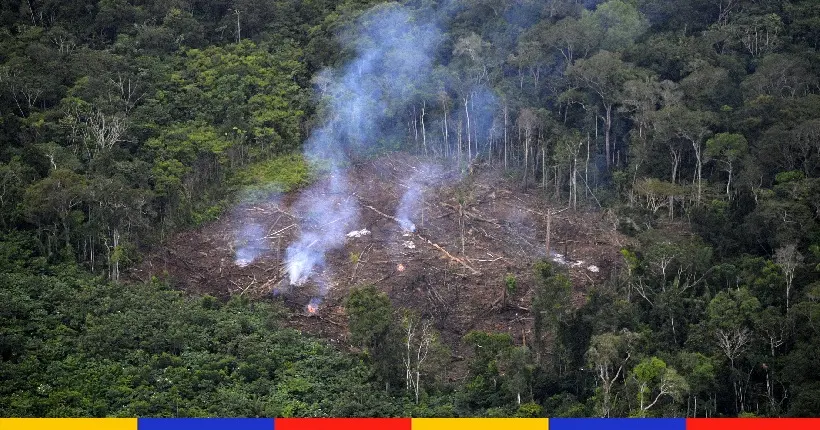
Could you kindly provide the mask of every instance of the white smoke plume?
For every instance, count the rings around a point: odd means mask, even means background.
[[[261,225],[251,221],[245,222],[237,233],[236,231],[236,244],[235,263],[237,266],[244,267],[254,262],[259,257],[269,251],[269,246],[265,238],[265,232]]]
[[[315,79],[321,98],[324,123],[312,132],[304,147],[305,157],[314,169],[331,172],[328,180],[318,182],[303,193],[296,205],[303,218],[300,224],[300,237],[287,248],[285,261],[290,283],[295,286],[305,282],[324,265],[327,252],[344,245],[345,232],[356,227],[359,211],[355,200],[351,195],[350,186],[346,171],[350,155],[365,154],[377,146],[395,139],[400,130],[392,116],[413,100],[413,95],[431,74],[432,52],[441,35],[432,23],[418,21],[401,5],[390,3],[375,7],[361,17],[354,28],[342,34],[341,41],[346,49],[355,53],[353,60],[341,70],[325,70]]]
[[[327,180],[319,183],[305,191],[296,204],[296,211],[303,214],[300,237],[287,248],[285,259],[290,285],[301,285],[309,278],[314,269],[324,267],[325,255],[328,251],[343,246],[345,239],[345,234],[355,223],[358,218],[358,208],[348,188],[346,175],[343,170],[337,169],[332,172]]]
[[[421,206],[423,203],[423,194],[426,188],[431,186],[440,180],[442,171],[440,167],[433,165],[423,164],[417,168],[404,185],[407,189],[401,199],[397,208],[395,217],[399,220],[402,229],[407,232],[415,232],[416,226],[412,220],[418,219]]]

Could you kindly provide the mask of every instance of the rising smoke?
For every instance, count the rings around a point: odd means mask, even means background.
[[[435,165],[423,164],[417,168],[407,181],[403,184],[407,189],[403,195],[397,208],[395,217],[398,219],[402,229],[407,232],[415,232],[416,226],[411,220],[419,218],[419,212],[423,203],[423,195],[425,188],[429,187],[440,180],[442,172],[441,168]]]
[[[440,39],[440,34],[433,24],[415,21],[413,16],[398,4],[386,4],[375,7],[361,17],[354,28],[342,35],[341,41],[346,49],[355,53],[353,60],[341,70],[324,70],[315,80],[322,100],[324,123],[311,134],[304,147],[304,156],[315,170],[330,172],[328,180],[318,182],[302,194],[296,205],[299,211],[305,215],[302,220],[300,237],[287,248],[285,261],[290,283],[300,286],[324,266],[326,253],[343,245],[346,231],[355,227],[359,212],[356,200],[352,193],[346,170],[352,155],[365,153],[377,145],[393,139],[395,128],[388,126],[393,115],[401,112],[430,74],[433,48]]]
[[[268,251],[269,247],[265,237],[265,233],[261,225],[251,221],[246,221],[239,230],[236,235],[236,247],[235,264],[241,267],[247,266],[252,263],[259,257]]]
[[[247,206],[243,205],[235,209],[234,216],[242,220],[238,230],[234,232],[235,264],[241,267],[247,266],[266,254],[271,250],[266,231],[263,225],[258,222],[249,211]],[[266,197],[267,203],[277,206],[281,203],[281,195],[277,193],[273,193]]]
[[[467,147],[464,155],[476,158],[486,147],[479,147],[479,141],[486,144],[495,105],[495,96],[474,76],[442,76],[433,74],[433,56],[443,36],[435,23],[444,21],[460,8],[457,1],[444,1],[438,9],[413,12],[395,2],[378,5],[367,12],[350,28],[340,34],[339,40],[351,59],[343,68],[324,70],[314,78],[319,104],[320,126],[313,130],[304,145],[304,155],[311,168],[327,175],[302,193],[293,208],[300,216],[300,236],[286,248],[285,267],[290,285],[302,285],[310,279],[319,286],[319,296],[310,301],[310,307],[314,312],[327,288],[328,277],[324,267],[327,253],[344,245],[347,232],[358,227],[359,207],[354,192],[356,184],[350,182],[347,170],[353,158],[371,153],[377,148],[397,147],[405,140],[406,132],[402,119],[410,107],[423,99],[422,95],[469,86],[465,98],[445,104],[451,118],[468,116],[463,138]],[[441,180],[441,170],[426,165],[417,169],[403,185],[407,189],[397,207],[396,216],[405,232],[414,231],[425,188]],[[237,250],[237,264],[246,265],[258,257],[261,248],[255,243]],[[261,228],[251,224],[242,229],[240,241],[251,243],[253,234],[261,237]],[[443,124],[430,124],[438,129]]]
[[[307,281],[314,269],[324,267],[325,255],[328,251],[343,246],[345,239],[345,232],[354,227],[358,216],[358,208],[349,188],[346,175],[343,169],[334,166],[326,180],[318,183],[304,192],[296,203],[295,210],[303,215],[300,223],[301,233],[298,239],[286,249],[285,259],[290,285],[300,285]]]

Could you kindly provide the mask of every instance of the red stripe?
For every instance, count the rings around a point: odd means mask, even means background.
[[[694,418],[688,418],[686,424],[686,430],[796,430],[816,430],[820,429],[820,419],[798,418]]]
[[[411,418],[276,418],[274,421],[274,429],[277,430],[411,430]]]

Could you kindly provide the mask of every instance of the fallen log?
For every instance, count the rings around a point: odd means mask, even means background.
[[[292,224],[288,226],[280,229],[275,232],[271,233],[270,233],[264,238],[269,239],[277,238],[279,234],[287,230],[296,226],[296,224]]]
[[[473,275],[478,275],[481,273],[464,261],[464,260],[454,256],[447,251],[439,245],[424,237],[417,233],[415,234],[419,239],[423,240],[447,256],[450,260],[458,263],[467,269],[470,270]]]
[[[356,263],[354,267],[351,275],[350,282],[352,284],[356,276],[357,270],[362,261],[362,259],[367,251],[372,247],[371,243],[366,249],[361,252],[356,260]]]
[[[498,220],[488,219],[481,216],[476,209],[460,209],[453,205],[444,202],[440,202],[440,205],[447,208],[452,210],[452,213],[462,213],[467,218],[482,222],[489,223],[494,225],[499,226]]]
[[[447,256],[451,261],[455,261],[470,271],[474,275],[478,275],[481,273],[467,263],[462,259],[456,257],[451,254],[441,246],[426,238],[416,232],[414,235],[420,239],[426,242]],[[400,220],[390,215],[384,213],[372,206],[361,203],[365,207],[384,217],[392,220],[401,225],[403,224]]]
[[[324,317],[318,314],[319,310],[317,310],[316,313],[308,314],[309,313],[304,313],[300,315],[297,315],[297,317],[307,318],[311,319],[315,318],[319,320],[324,322],[328,322],[339,327],[344,327],[344,325],[331,319],[328,317]]]
[[[363,204],[363,206],[369,209],[370,209],[383,217],[390,219],[394,221],[400,225],[402,225],[402,221],[399,220],[399,219],[385,213],[384,213],[370,205]]]

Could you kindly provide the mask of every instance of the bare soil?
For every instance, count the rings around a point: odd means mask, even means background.
[[[327,290],[315,314],[307,311],[307,305],[320,294],[320,286],[311,280],[301,286],[288,286],[283,263],[286,247],[298,236],[300,219],[308,215],[292,207],[300,192],[294,192],[265,202],[241,205],[215,222],[179,234],[129,273],[133,279],[146,280],[153,276],[168,278],[177,288],[196,294],[209,294],[224,298],[242,294],[256,299],[280,301],[291,311],[287,325],[346,346],[346,320],[343,304],[351,288],[358,285],[373,284],[388,294],[395,307],[410,309],[431,320],[457,355],[461,337],[472,330],[510,333],[519,344],[527,341],[532,330],[531,300],[534,262],[547,257],[545,246],[547,211],[560,212],[551,217],[551,258],[566,269],[573,282],[573,305],[580,306],[591,289],[608,279],[620,261],[619,250],[627,240],[619,234],[603,212],[562,211],[567,204],[549,200],[545,189],[532,186],[526,190],[494,166],[472,166],[465,172],[442,166],[423,194],[423,208],[412,219],[418,229],[412,233],[405,232],[393,218],[410,176],[435,161],[394,152],[351,167],[348,173],[353,194],[360,206],[360,220],[356,230],[366,229],[371,233],[347,239],[343,248],[329,252],[324,272],[312,279],[325,279]],[[265,236],[259,240],[264,253],[249,265],[236,265],[236,249],[244,245],[237,235],[250,221],[261,226]],[[506,274],[515,275],[518,287],[512,297],[502,300]]]

